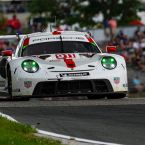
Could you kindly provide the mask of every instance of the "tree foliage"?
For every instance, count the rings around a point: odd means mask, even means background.
[[[137,16],[137,12],[140,8],[142,5],[142,3],[138,0],[32,0],[29,5],[29,9],[31,13],[36,14],[49,13],[49,17],[53,17],[56,16],[57,18],[58,23],[60,22],[70,24],[78,23],[82,26],[91,26],[95,25],[95,23],[92,19],[93,16],[100,12],[103,14],[104,18],[105,19],[109,19],[112,17],[118,18],[121,23],[124,24],[128,24],[129,21],[139,18]],[[88,5],[82,5],[83,2],[88,2]]]
[[[137,12],[140,8],[142,4],[140,1],[136,0],[89,0],[90,5],[83,10],[83,11],[85,14],[85,16],[91,14],[92,16],[96,14],[97,13],[102,12],[104,17],[104,19],[110,19],[111,17],[118,18],[119,16],[119,21],[123,24],[128,24],[131,20],[138,19]]]
[[[57,1],[55,0],[31,0],[33,1],[29,2],[28,7],[29,11],[33,14],[40,14],[48,12],[52,13],[52,12],[56,10],[57,5]]]
[[[7,22],[7,20],[1,12],[0,15],[0,32],[1,34],[5,33]]]

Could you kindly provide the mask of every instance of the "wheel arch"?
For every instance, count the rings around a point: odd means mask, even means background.
[[[6,79],[8,76],[7,77],[8,71],[10,71],[10,65],[11,64],[7,63],[6,68]]]

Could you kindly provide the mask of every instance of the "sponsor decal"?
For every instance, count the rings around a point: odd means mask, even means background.
[[[29,88],[32,87],[32,81],[24,81],[24,86],[25,88]]]
[[[60,77],[73,77],[86,76],[90,75],[89,72],[84,72],[80,73],[62,73],[61,72]]]
[[[32,42],[42,41],[46,41],[50,39],[48,38],[36,38],[38,39],[33,39]]]
[[[68,37],[62,36],[62,39],[73,39],[82,40],[86,40],[82,37]]]
[[[114,82],[115,84],[119,84],[120,82],[120,77],[114,77]]]
[[[66,58],[64,59],[72,58],[76,58],[76,54],[56,54],[56,58],[59,59],[63,59]]]
[[[49,62],[60,62],[62,60],[49,60]],[[45,60],[47,60],[46,58]]]
[[[44,37],[42,38],[33,39],[32,41],[33,43],[36,42],[46,41],[51,40],[60,40],[60,37]]]
[[[53,37],[55,36],[51,37],[45,37],[37,38],[32,40],[32,43],[39,42],[49,41],[53,41],[58,40],[56,41],[60,40],[60,37],[57,36]],[[62,36],[62,40],[86,40],[82,37],[68,37]]]

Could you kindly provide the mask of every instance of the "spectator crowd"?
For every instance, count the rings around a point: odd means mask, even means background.
[[[135,73],[136,72],[129,82],[130,82],[130,85],[132,85],[131,90],[131,92],[141,92],[145,91],[145,85],[144,80],[141,80],[140,76],[137,74],[141,73],[145,74],[145,30],[143,31],[142,32],[139,26],[135,32],[134,31],[134,36],[131,38],[130,38],[126,35],[125,35],[123,31],[121,31],[108,42],[108,45],[113,45],[117,46],[117,53],[121,55],[125,58],[127,65],[128,68],[134,69]]]
[[[27,12],[27,8],[26,5],[27,1],[22,1],[14,0],[10,2],[11,1],[6,0],[0,3],[0,12],[5,13],[23,13]]]
[[[118,50],[117,48],[118,53],[124,57],[127,63],[127,65],[132,67],[136,69],[138,69],[144,72],[145,72],[145,31],[140,31],[139,27],[135,32],[133,37],[131,38],[130,38],[126,35],[125,35],[123,31],[120,31],[112,40],[108,42],[108,45],[113,45],[117,46]]]

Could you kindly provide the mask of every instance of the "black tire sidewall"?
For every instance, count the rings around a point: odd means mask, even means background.
[[[11,100],[12,98],[12,85],[11,72],[9,68],[7,72],[8,85],[8,92],[10,96]],[[10,87],[10,85],[11,85],[11,86]]]
[[[107,99],[119,99],[127,97],[126,96],[126,94],[124,93],[119,93],[115,94],[116,93],[108,95],[107,94]]]

